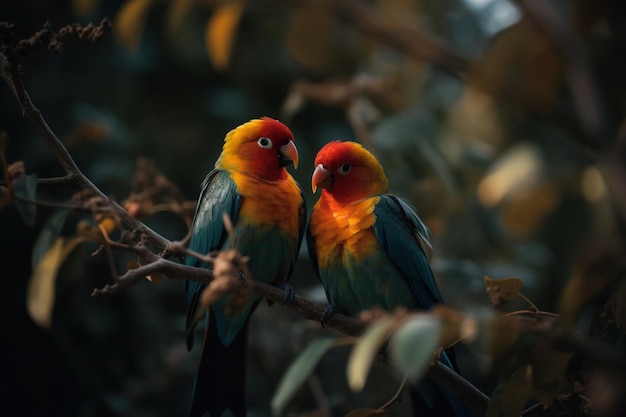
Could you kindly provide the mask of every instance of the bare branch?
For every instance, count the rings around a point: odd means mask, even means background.
[[[207,282],[211,281],[213,277],[212,271],[207,269],[193,267],[181,264],[165,259],[151,251],[148,246],[141,243],[135,244],[125,244],[117,242],[109,242],[110,246],[115,249],[121,249],[129,251],[135,254],[148,263],[138,268],[129,270],[125,273],[117,278],[113,284],[107,285],[101,289],[93,289],[92,296],[118,293],[135,284],[143,278],[154,273],[159,272],[165,274],[168,278],[173,279]]]
[[[118,277],[114,270],[114,283],[93,291],[92,295],[112,294],[120,292],[147,276],[160,272],[171,278],[210,283],[214,276],[211,270],[188,266],[164,258],[170,255],[192,256],[208,264],[214,261],[214,255],[197,253],[185,248],[185,243],[169,241],[129,215],[127,211],[100,191],[81,171],[63,144],[48,125],[31,100],[22,82],[21,71],[15,56],[0,52],[0,75],[11,89],[21,107],[24,118],[31,124],[46,143],[66,173],[64,177],[39,180],[44,185],[72,185],[87,195],[96,196],[121,220],[122,225],[141,237],[137,243],[112,242],[104,232],[105,250],[120,249],[134,253],[147,264],[131,270]],[[368,10],[352,0],[327,1],[343,19],[374,38],[415,58],[431,62],[438,68],[456,78],[462,78],[473,65],[472,61],[425,34],[413,29],[396,30],[391,28],[373,11]],[[539,1],[517,0],[570,59],[570,81],[577,100],[578,112],[587,111],[590,106],[595,109],[582,120],[582,132],[574,132],[579,126],[568,119],[556,119],[576,135],[583,137],[589,147],[606,146],[606,122],[603,118],[600,100],[588,69],[578,50],[568,46],[560,27],[551,28],[553,15],[544,11]],[[524,329],[547,338],[558,349],[577,351],[600,367],[622,373],[626,372],[626,360],[609,346],[602,345],[583,336],[558,327],[553,323],[532,322]],[[479,415],[484,415],[489,399],[469,382],[448,368],[435,361],[427,373],[428,377],[440,383]],[[366,323],[335,312],[324,324],[346,335],[359,336],[365,331]],[[319,322],[325,309],[297,295],[287,306],[304,318]],[[250,289],[259,296],[282,305],[284,297],[283,290],[261,282],[250,280]],[[555,122],[555,116],[514,94],[509,97],[499,91],[497,96],[511,98],[531,112],[537,112]],[[103,34],[93,27],[85,32],[77,26],[71,26],[61,37],[73,36],[97,39]],[[40,48],[39,41],[52,39],[47,27],[29,42],[22,43],[23,48]],[[614,178],[623,178],[623,165],[616,160],[613,169],[621,168],[619,175],[615,174]],[[163,250],[160,255],[153,252],[146,243],[154,244]],[[486,92],[496,95],[489,85],[480,85]]]
[[[451,393],[464,403],[479,416],[484,416],[489,402],[490,398],[483,393],[463,377],[436,360],[427,371],[426,376],[436,381],[446,388]]]
[[[47,186],[52,187],[61,186],[71,186],[76,187],[79,185],[76,177],[67,175],[67,176],[60,177],[42,178],[38,178],[37,181],[38,186]]]
[[[10,62],[5,54],[0,53],[0,75],[11,88],[22,110],[23,116],[28,120],[51,150],[59,163],[67,174],[64,180],[83,190],[87,189],[93,194],[99,196],[104,199],[120,218],[123,224],[130,229],[141,231],[146,235],[151,242],[161,248],[165,248],[170,242],[139,221],[131,217],[126,210],[110,199],[84,175],[60,140],[48,125],[41,113],[34,105],[23,85],[19,67],[16,62]]]

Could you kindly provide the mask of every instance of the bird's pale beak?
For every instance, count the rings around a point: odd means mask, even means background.
[[[297,170],[299,158],[297,149],[293,141],[290,140],[287,144],[284,145],[279,148],[279,162],[282,167],[286,167],[292,163]]]
[[[312,176],[312,190],[314,194],[318,187],[325,189],[329,189],[332,185],[333,178],[332,173],[321,164],[318,164],[316,167]]]

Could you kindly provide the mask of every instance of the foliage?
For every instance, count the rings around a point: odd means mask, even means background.
[[[363,416],[407,413],[403,378],[431,377],[443,383],[475,409],[488,415],[620,415],[624,408],[624,221],[626,217],[623,110],[624,92],[624,6],[616,2],[451,1],[444,4],[431,0],[215,2],[128,0],[121,2],[77,0],[36,10],[27,5],[0,6],[9,23],[0,23],[0,71],[5,82],[0,120],[0,200],[6,303],[16,314],[8,320],[6,334],[16,335],[30,328],[8,360],[30,351],[28,361],[43,376],[34,379],[11,363],[13,385],[4,404],[16,404],[33,393],[52,397],[45,403],[64,411],[62,384],[85,415],[179,415],[186,409],[197,352],[183,356],[185,299],[178,278],[211,281],[204,306],[222,294],[242,291],[237,275],[246,259],[190,253],[185,246],[198,184],[219,151],[224,133],[241,121],[260,115],[279,116],[294,129],[306,169],[320,145],[334,138],[359,139],[379,157],[397,193],[411,199],[434,235],[434,268],[448,305],[426,313],[370,312],[359,321],[340,316],[327,324],[352,337],[353,348],[300,318],[318,319],[320,307],[300,298],[288,308],[259,306],[251,339],[251,410],[260,415],[305,414]],[[440,349],[455,345],[466,382],[433,363]],[[293,279],[299,294],[314,294],[320,290],[303,255]],[[183,268],[179,261],[189,255],[225,265],[215,276]],[[248,289],[273,300],[273,289],[253,284]],[[310,169],[295,173],[301,184],[308,184]],[[115,297],[88,298],[93,294],[117,293]],[[304,187],[309,206],[316,198]],[[71,40],[100,41],[96,45]]]

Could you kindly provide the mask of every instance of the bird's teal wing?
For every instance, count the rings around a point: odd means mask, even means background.
[[[302,203],[299,209],[299,235],[298,248],[300,249],[305,234],[307,224],[308,216],[308,210],[306,202],[302,189],[298,183],[298,187],[300,188],[300,194],[302,199]]]
[[[383,246],[390,260],[406,280],[415,296],[419,306],[427,311],[435,304],[444,302],[437,285],[429,263],[430,251],[430,244],[428,240],[429,233],[427,228],[419,218],[411,205],[405,201],[389,194],[380,196],[380,200],[375,208],[376,221],[373,227],[376,237]]]
[[[293,271],[293,267],[294,267],[297,260],[298,254],[300,250],[303,239],[306,232],[307,226],[308,212],[306,202],[304,195],[302,191],[302,187],[296,182],[300,190],[300,194],[302,199],[302,203],[299,208],[298,212],[299,220],[298,218],[299,224],[299,231],[297,249],[298,247],[298,252],[296,252],[296,256],[293,262],[292,269],[290,272],[290,276]]]
[[[308,224],[306,228],[306,239],[308,252],[310,261],[315,274],[320,279],[320,274],[318,262],[317,255],[315,247],[315,240],[312,234],[310,224]]]
[[[380,195],[381,199],[375,208],[376,221],[374,225],[375,234],[383,246],[389,258],[407,281],[420,307],[426,310],[431,309],[434,304],[443,304],[443,298],[439,290],[429,263],[431,248],[429,240],[429,231],[419,217],[414,209],[408,202],[391,195]],[[440,361],[451,369],[458,370],[454,352],[451,348],[441,353]]]
[[[202,254],[206,254],[214,250],[220,249],[227,237],[227,232],[224,227],[224,214],[228,215],[234,225],[241,203],[241,197],[237,192],[237,188],[227,171],[215,169],[208,174],[203,182],[192,227],[192,235],[188,249]],[[185,287],[189,301],[189,306],[187,318],[188,336],[187,345],[190,350],[193,343],[193,333],[189,328],[192,324],[199,297],[205,284],[195,281],[185,281]],[[187,265],[205,268],[210,266],[189,255],[186,260]]]

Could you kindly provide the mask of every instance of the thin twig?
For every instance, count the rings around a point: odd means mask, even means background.
[[[406,384],[407,379],[406,375],[405,375],[402,380],[400,385],[398,389],[392,398],[379,408],[381,412],[385,411],[388,407],[398,400],[401,395],[404,388]]]
[[[329,417],[332,415],[331,411],[331,407],[324,391],[324,388],[319,378],[316,374],[312,374],[308,379],[308,384],[312,394],[318,406],[318,408],[324,417]]]
[[[76,176],[70,175],[65,175],[67,176],[60,177],[42,178],[38,178],[37,181],[38,186],[78,186],[78,181],[76,180]]]
[[[76,204],[61,203],[38,200],[35,200],[13,193],[12,198],[15,200],[23,203],[35,205],[40,207],[53,208],[63,209],[93,213],[93,209]]]
[[[438,361],[433,361],[425,376],[436,381],[446,388],[451,393],[461,401],[465,403],[477,416],[484,416],[490,399],[466,379]]]
[[[530,415],[536,411],[543,408],[544,406],[544,404],[540,402],[539,402],[535,404],[522,411],[520,414],[520,417],[524,417]]]
[[[88,189],[94,194],[99,196],[118,214],[124,225],[133,230],[138,230],[144,232],[150,241],[161,248],[165,248],[169,241],[152,230],[141,222],[131,217],[126,210],[110,199],[83,174],[61,141],[52,130],[43,117],[41,112],[35,107],[23,85],[19,67],[15,62],[10,62],[4,54],[0,53],[0,75],[11,88],[22,110],[23,117],[28,120],[51,150],[57,161],[65,171],[69,182],[73,182],[78,189]]]
[[[519,310],[503,314],[498,317],[507,317],[523,315],[529,315],[537,317],[559,318],[559,314],[538,310],[539,311],[529,310]]]

